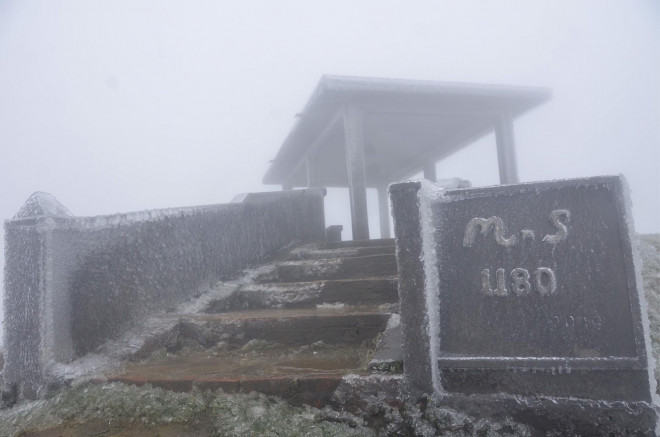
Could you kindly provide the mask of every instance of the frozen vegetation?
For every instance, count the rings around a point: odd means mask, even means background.
[[[82,385],[64,391],[48,399],[23,405],[3,414],[0,432],[4,436],[18,435],[23,430],[55,427],[64,435],[82,435],[96,433],[104,435],[120,435],[128,429],[147,431],[152,430],[158,435],[179,435],[184,430],[191,435],[246,436],[293,435],[308,436],[353,435],[364,435],[369,432],[359,424],[352,423],[353,427],[339,422],[322,421],[322,411],[306,408],[294,408],[277,399],[253,393],[248,395],[197,392],[181,394],[150,387],[142,388],[115,383],[103,385]]]
[[[429,407],[423,412],[415,405],[407,404],[399,409],[383,404],[368,410],[369,416],[361,417],[327,408],[293,407],[276,398],[254,393],[229,395],[221,392],[174,393],[158,388],[129,386],[113,383],[104,385],[84,384],[63,391],[45,400],[24,404],[0,414],[0,432],[2,436],[32,436],[51,435],[66,436],[89,435],[120,436],[155,435],[170,436],[176,435],[225,436],[366,436],[389,435],[436,435],[436,429],[448,436],[519,436],[530,435],[525,427],[506,420],[496,423],[467,416],[451,410]],[[49,430],[49,434],[42,434],[37,430]]]
[[[22,404],[0,412],[0,436],[66,436],[89,435],[118,436],[198,436],[372,436],[386,435],[511,436],[530,435],[529,429],[506,418],[495,422],[430,405],[420,408],[419,404],[405,403],[394,406],[375,400],[366,403],[362,410],[353,414],[327,408],[294,407],[277,398],[256,394],[226,394],[222,392],[207,392],[175,393],[148,386],[138,387],[114,383],[108,384],[79,383],[53,394],[46,399]],[[653,351],[656,360],[660,359],[660,234],[640,235],[638,248],[643,262],[642,274],[648,303]],[[660,372],[656,371],[656,379],[660,379]]]

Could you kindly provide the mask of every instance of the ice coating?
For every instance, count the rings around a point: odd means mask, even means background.
[[[652,352],[653,351],[650,334],[649,309],[643,282],[642,277],[642,263],[638,247],[634,226],[634,221],[632,213],[632,203],[629,186],[626,179],[623,175],[619,175],[623,188],[623,198],[625,209],[623,215],[631,246],[633,259],[633,264],[635,268],[634,274],[638,292],[643,330],[644,341],[646,348],[646,354],[649,377],[649,385],[651,389],[651,394],[654,405],[660,406],[660,398],[657,392],[657,381],[655,377],[656,362]],[[660,429],[655,430],[660,433]]]
[[[43,192],[34,192],[29,198],[13,218],[14,220],[32,217],[44,216],[59,217],[71,217],[73,216],[69,210],[65,207],[51,194]]]
[[[26,397],[35,397],[47,377],[46,368],[56,369],[58,363],[67,363],[94,351],[109,339],[116,339],[152,312],[169,308],[199,294],[217,280],[233,275],[296,241],[318,241],[324,237],[323,194],[321,189],[246,195],[242,203],[149,211],[94,217],[73,217],[50,195],[39,193],[32,196],[14,219],[6,222],[5,315],[5,363],[3,378],[8,385],[21,384],[21,393]]]
[[[652,404],[657,404],[650,355],[646,304],[640,286],[639,263],[630,246],[634,239],[625,183],[620,177],[600,177],[466,189],[450,189],[441,194],[423,182],[400,183],[390,187],[395,221],[401,318],[404,335],[404,370],[407,385],[420,393],[435,391],[445,400],[459,393],[468,396],[547,396],[563,406],[567,398],[583,400],[585,405],[593,401],[621,402],[622,410],[639,408],[645,412],[644,424],[655,417]],[[520,235],[517,246],[504,246],[491,235],[483,236],[469,225],[479,218],[499,217],[510,229],[502,236]],[[507,292],[498,294],[487,291],[495,284]],[[420,338],[429,339],[426,345],[420,343]],[[433,367],[426,366],[428,356]]]
[[[646,343],[642,320],[646,311],[635,283],[635,266],[628,243],[632,238],[623,210],[626,193],[620,177],[596,177],[591,178],[450,191],[436,211],[444,228],[436,240],[440,260],[442,320],[441,369],[473,368],[472,374],[493,375],[492,380],[516,382],[503,369],[532,370],[542,374],[558,375],[551,378],[526,376],[519,380],[542,381],[534,391],[599,399],[650,400],[653,389],[649,385]],[[532,229],[554,237],[524,242],[517,248],[500,247],[491,238],[478,241],[479,251],[456,240],[474,217],[501,216],[513,231]],[[488,293],[496,268],[501,274],[503,287],[518,287],[501,294]],[[631,378],[620,386],[604,381],[605,369],[617,369],[619,378]],[[579,390],[575,374],[580,373],[594,381]],[[470,293],[451,293],[453,283],[469,289]],[[450,372],[441,370],[445,385]],[[474,390],[468,383],[464,390]],[[597,254],[609,253],[607,258]]]
[[[439,332],[440,322],[439,281],[437,267],[436,245],[434,237],[436,232],[431,205],[440,198],[445,190],[439,186],[422,179],[421,188],[418,192],[420,215],[420,225],[422,240],[422,260],[425,276],[424,289],[428,318],[428,332],[430,344],[431,366],[433,387],[435,392],[441,392],[442,388],[438,366],[435,364],[438,360],[440,336]]]
[[[401,321],[400,319],[400,315],[396,313],[393,313],[388,320],[386,327],[386,330],[390,330],[400,326]]]
[[[240,280],[220,282],[197,298],[182,303],[169,311],[160,311],[141,321],[118,337],[107,342],[93,353],[88,354],[69,363],[62,363],[52,360],[46,364],[46,372],[49,378],[53,380],[67,382],[72,380],[87,379],[96,375],[102,376],[106,372],[117,368],[126,361],[136,357],[145,355],[160,344],[161,339],[169,337],[178,324],[180,315],[201,313],[207,309],[212,302],[229,298],[245,280],[243,276]]]

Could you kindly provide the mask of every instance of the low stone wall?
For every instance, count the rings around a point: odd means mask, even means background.
[[[477,411],[485,417],[506,414],[537,429],[561,435],[655,435],[657,399],[648,320],[627,186],[622,176],[596,177],[476,188],[444,190],[427,182],[407,182],[390,185],[397,250],[401,326],[403,335],[404,387],[413,398],[429,393],[441,394],[442,404],[472,413]]]
[[[85,218],[73,217],[51,195],[36,192],[13,219],[5,222],[5,315],[4,336],[6,361],[3,373],[5,383],[19,388],[24,397],[34,397],[47,378],[48,364],[65,363],[93,351],[107,340],[115,337],[151,311],[164,310],[198,294],[215,282],[260,261],[293,242],[324,240],[324,213],[322,188],[296,191],[249,194],[237,203]]]

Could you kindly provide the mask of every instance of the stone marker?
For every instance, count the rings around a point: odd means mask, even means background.
[[[404,336],[404,375],[413,393],[458,393],[468,395],[490,395],[499,394],[651,403],[655,389],[645,300],[633,257],[632,222],[626,185],[622,177],[600,177],[592,178],[444,191],[428,183],[408,182],[390,186],[396,237],[402,324]]]

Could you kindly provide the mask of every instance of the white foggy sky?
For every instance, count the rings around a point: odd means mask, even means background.
[[[260,185],[264,172],[322,74],[335,74],[522,85],[548,86],[554,90],[554,99],[518,120],[515,126],[520,179],[526,181],[623,173],[633,192],[635,222],[638,232],[660,232],[660,9],[658,1],[362,1],[336,0],[325,2],[291,1],[77,1],[0,1],[0,218],[11,218],[33,191],[49,191],[76,215],[93,215],[165,207],[228,202],[236,193],[274,189]],[[438,165],[438,177],[464,176],[476,185],[497,183],[497,168],[492,138]],[[342,222],[349,229],[346,194],[330,192],[328,225]],[[375,215],[371,233],[378,235]]]

